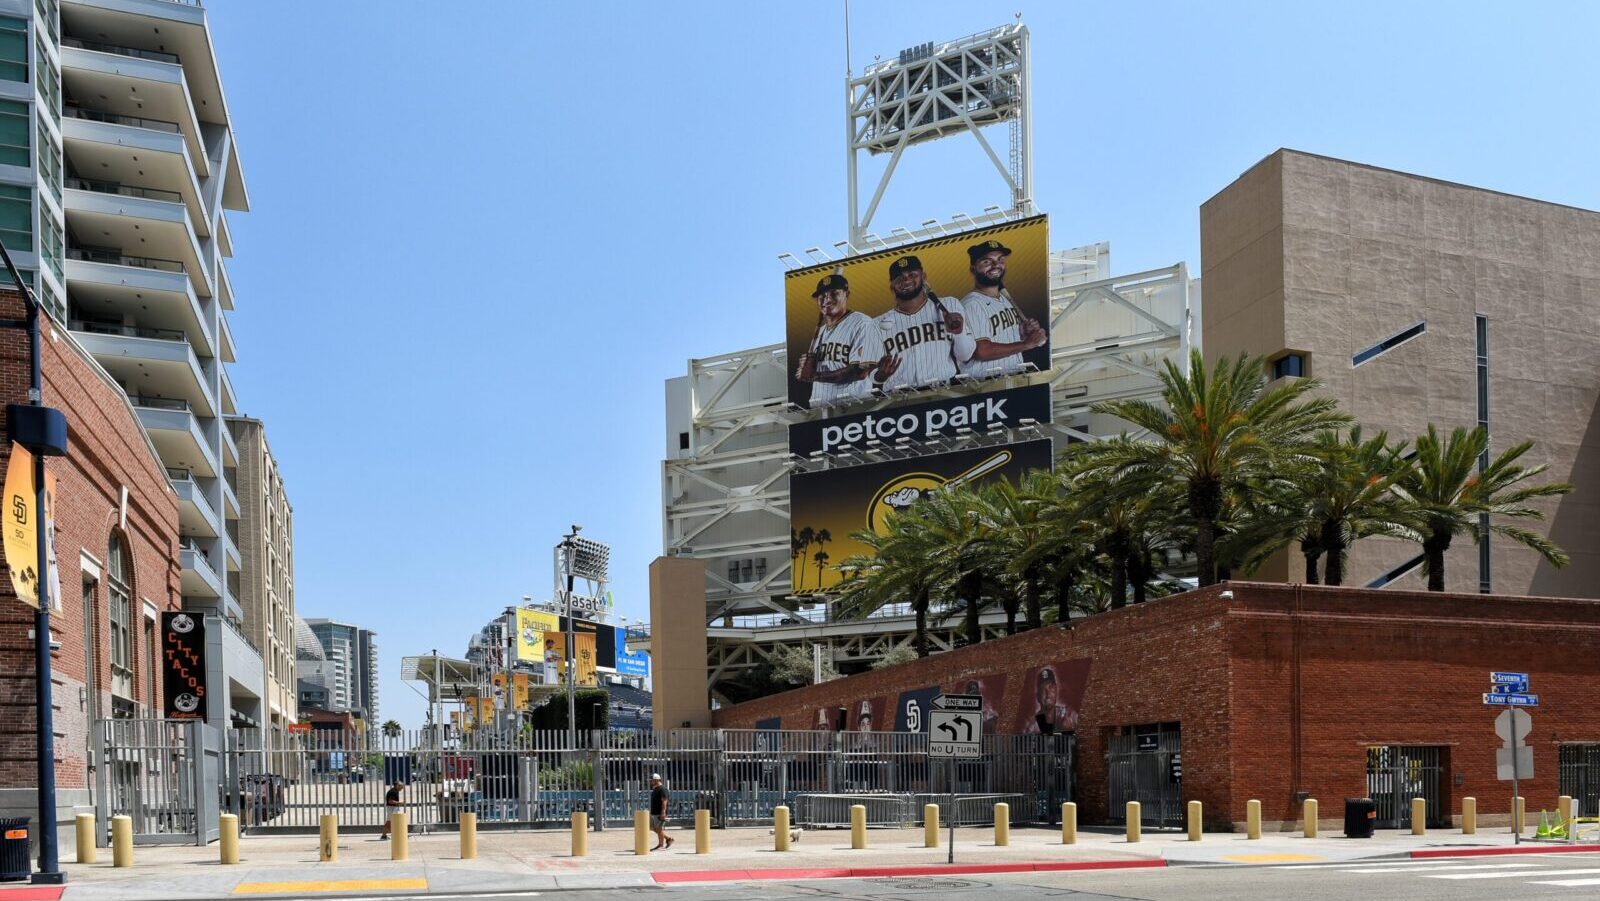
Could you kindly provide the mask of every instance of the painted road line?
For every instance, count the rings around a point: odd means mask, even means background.
[[[1550,876],[1593,875],[1600,874],[1600,868],[1590,868],[1588,869],[1550,870],[1483,873],[1445,874],[1430,875],[1425,878],[1448,879],[1455,880],[1522,877],[1537,876],[1541,877]]]
[[[234,890],[234,894],[251,894],[317,892],[379,891],[396,890],[426,890],[429,884],[425,878],[405,879],[326,880],[306,881],[241,883]]]
[[[1278,854],[1252,854],[1224,855],[1222,859],[1235,862],[1257,864],[1290,863],[1305,863],[1326,861],[1330,859],[1326,856],[1288,853]]]
[[[1545,880],[1531,880],[1528,884],[1548,885],[1552,886],[1567,887],[1600,886],[1600,878],[1591,878],[1589,879],[1557,880],[1543,881]]]
[[[1525,871],[1538,869],[1538,865],[1530,863],[1506,863],[1504,864],[1491,864],[1415,867],[1367,868],[1341,870],[1342,872],[1364,874],[1401,873],[1432,873],[1437,872],[1523,868]]]
[[[1446,862],[1428,863],[1412,859],[1394,860],[1365,860],[1358,857],[1340,862],[1298,865],[1289,865],[1271,868],[1275,870],[1288,871],[1338,869],[1353,867],[1417,868],[1442,865]]]

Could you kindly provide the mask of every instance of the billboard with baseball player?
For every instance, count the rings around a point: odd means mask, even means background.
[[[791,476],[792,586],[796,595],[812,594],[835,586],[841,577],[832,564],[858,554],[868,554],[868,548],[850,536],[860,530],[882,531],[887,514],[911,505],[925,493],[974,482],[1004,478],[1016,483],[1029,470],[1051,468],[1053,443],[1048,438],[1017,443],[987,446],[844,468],[798,473]]]
[[[790,402],[806,408],[849,404],[966,379],[986,379],[1049,368],[1048,232],[1046,217],[1037,216],[786,273],[786,332]]]

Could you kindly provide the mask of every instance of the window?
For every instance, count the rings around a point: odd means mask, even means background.
[[[28,103],[5,100],[0,100],[0,164],[26,167],[30,165],[29,144],[30,116]]]
[[[1377,356],[1403,344],[1425,333],[1426,329],[1426,321],[1422,321],[1378,343],[1356,353],[1352,358],[1352,366],[1358,366]]]
[[[0,79],[26,83],[28,79],[27,42],[28,24],[26,20],[0,15]]]
[[[1306,373],[1305,358],[1303,354],[1291,353],[1275,359],[1272,364],[1272,378],[1277,379],[1289,377],[1304,377]]]
[[[50,212],[41,204],[39,208],[41,244],[40,250],[47,265],[59,281],[64,281],[62,262],[64,251],[62,234]]]
[[[50,114],[53,121],[59,122],[61,103],[61,88],[59,74],[53,65],[42,41],[36,41],[36,50],[35,64],[37,88],[46,108]]]
[[[33,191],[25,186],[0,184],[0,239],[10,251],[33,253],[32,226]]]
[[[158,680],[156,666],[158,655],[155,620],[147,614],[144,620],[143,635],[145,654],[145,696],[148,709],[152,716],[161,716],[161,700],[157,688]]]
[[[113,534],[109,548],[109,606],[112,682],[112,692],[114,696],[128,697],[132,695],[132,668],[133,657],[131,619],[130,565],[120,536]]]
[[[679,439],[679,450],[688,450],[690,447],[690,436],[689,432],[680,432],[678,437]]]
[[[39,15],[53,41],[59,42],[59,21],[58,0],[35,0],[35,5]]]
[[[42,122],[37,125],[37,138],[39,171],[41,179],[47,184],[59,205],[61,201],[61,154]]]

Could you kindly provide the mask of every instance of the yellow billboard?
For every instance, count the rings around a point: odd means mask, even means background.
[[[560,631],[559,618],[555,613],[522,608],[517,610],[517,629],[516,658],[519,663],[542,663],[545,658],[544,633]]]
[[[597,675],[597,653],[596,634],[592,632],[580,632],[574,634],[574,654],[577,659],[576,674],[576,684],[584,686],[593,686],[598,684]],[[547,642],[553,642],[555,647],[564,649],[566,637],[564,632],[550,632],[545,635]],[[560,665],[561,678],[565,679],[566,673],[564,658]]]
[[[530,694],[528,673],[513,673],[512,690],[512,710],[526,710],[529,704]]]
[[[35,513],[34,457],[25,447],[13,441],[4,484],[3,541],[4,558],[10,571],[16,596],[32,607],[39,608],[37,528]],[[56,603],[60,604],[60,590],[53,543],[53,519],[55,487],[54,475],[45,474],[47,565],[50,569],[50,590]]]

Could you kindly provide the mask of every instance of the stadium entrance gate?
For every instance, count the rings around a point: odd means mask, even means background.
[[[108,719],[94,723],[96,843],[100,848],[108,846],[111,817],[125,815],[131,819],[134,841],[138,844],[205,844],[219,838],[219,786],[224,785],[220,765],[222,755],[220,731],[200,720]]]
[[[1181,733],[1177,724],[1151,724],[1133,727],[1123,734],[1110,736],[1108,779],[1109,819],[1111,823],[1126,825],[1126,804],[1130,801],[1140,802],[1141,824],[1159,828],[1181,828],[1185,823],[1182,781]]]

